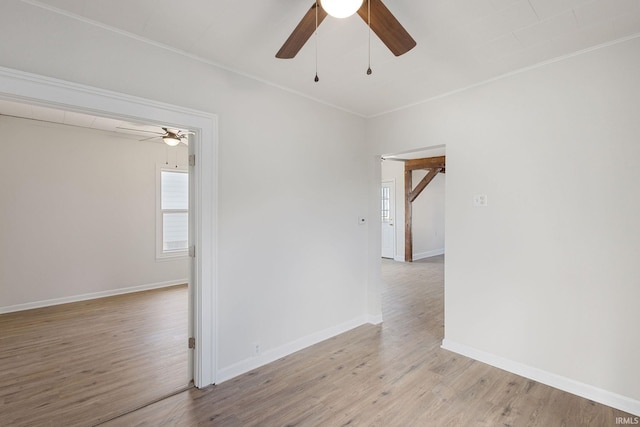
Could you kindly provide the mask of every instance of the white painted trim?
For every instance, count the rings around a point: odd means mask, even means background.
[[[301,338],[276,348],[267,350],[258,356],[249,358],[222,369],[218,371],[216,377],[219,383],[233,378],[270,363],[301,350],[331,338],[368,323],[367,318],[363,316],[352,320]]]
[[[587,399],[636,415],[640,415],[640,401],[605,390],[599,388],[591,385],[579,382],[572,379],[539,369],[470,347],[450,340],[444,339],[441,347],[445,349],[504,370],[536,381]]]
[[[446,249],[442,248],[441,249],[437,249],[425,252],[414,254],[413,260],[419,260],[428,258],[445,254],[445,250]],[[395,256],[393,259],[398,262],[405,262],[403,254],[399,256]]]
[[[95,299],[156,289],[174,286],[188,283],[188,278],[175,281],[168,281],[129,287],[91,293],[87,293],[83,294],[40,301],[20,304],[4,307],[0,307],[0,314],[8,313],[39,308],[58,305]]]
[[[196,156],[197,165],[194,169],[193,178],[195,182],[194,213],[194,227],[196,251],[190,289],[193,296],[193,309],[191,314],[194,325],[193,332],[197,344],[194,353],[194,382],[197,387],[205,387],[215,382],[217,352],[216,341],[217,316],[215,295],[217,283],[216,273],[217,251],[217,200],[218,166],[217,161],[218,139],[218,123],[215,115],[178,106],[24,72],[0,67],[0,98],[15,101],[140,123],[161,123],[170,127],[185,128],[195,132],[189,146]]]
[[[441,249],[437,249],[425,252],[414,254],[413,258],[414,260],[418,260],[428,258],[445,254],[445,249],[443,248],[439,248]]]

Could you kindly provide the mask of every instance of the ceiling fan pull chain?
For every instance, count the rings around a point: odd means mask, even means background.
[[[315,72],[316,70],[315,75],[314,82],[319,82],[318,71],[318,9],[319,5],[317,0],[316,0],[315,15]]]
[[[368,30],[369,28],[368,37],[368,68],[366,73],[367,75],[371,75],[372,74],[371,65],[371,21],[370,4],[370,0],[367,0],[368,6]]]

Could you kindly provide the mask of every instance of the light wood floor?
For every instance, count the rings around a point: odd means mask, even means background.
[[[386,284],[383,296],[384,325],[378,326],[363,326],[299,352],[237,378],[203,390],[192,389],[109,422],[106,426],[279,426],[377,426],[386,427],[427,426],[514,426],[566,427],[587,426],[615,426],[615,417],[629,415],[449,352],[440,348],[443,332],[443,256],[409,264],[383,261],[383,278]]]
[[[187,348],[188,326],[187,285],[0,315],[0,426],[91,426],[187,386],[188,352]]]

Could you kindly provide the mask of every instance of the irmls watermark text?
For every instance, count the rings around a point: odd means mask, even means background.
[[[639,425],[640,423],[640,417],[616,417],[615,420],[616,425]]]

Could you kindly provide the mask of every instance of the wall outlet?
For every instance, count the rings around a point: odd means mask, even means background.
[[[259,342],[255,342],[257,343],[254,343],[254,356],[259,356],[261,353],[261,344]]]

